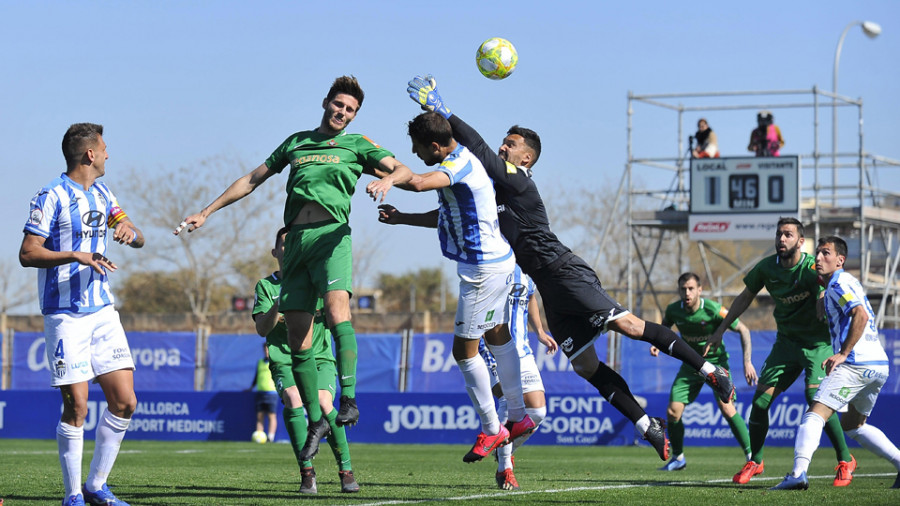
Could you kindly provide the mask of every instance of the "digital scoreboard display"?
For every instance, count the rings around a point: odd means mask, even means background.
[[[794,214],[799,211],[799,157],[794,156],[778,157],[716,158],[690,159],[691,183],[691,213],[729,214],[762,213],[777,213]]]

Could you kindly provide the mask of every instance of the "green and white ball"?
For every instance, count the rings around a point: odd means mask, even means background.
[[[513,73],[516,67],[518,60],[517,52],[514,46],[506,39],[496,37],[489,39],[482,43],[477,52],[476,57],[476,61],[479,71],[485,76],[491,79],[497,80],[504,79]]]
[[[254,431],[251,436],[251,440],[255,443],[261,444],[266,443],[268,439],[266,433],[262,431]]]

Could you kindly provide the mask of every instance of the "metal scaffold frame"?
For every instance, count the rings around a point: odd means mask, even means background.
[[[814,87],[810,89],[789,90],[642,94],[628,93],[627,114],[627,161],[613,209],[624,205],[630,233],[627,273],[627,306],[639,314],[647,307],[655,307],[663,313],[666,297],[660,298],[651,280],[652,268],[659,255],[676,254],[680,266],[689,265],[684,260],[688,250],[689,180],[689,150],[685,145],[685,114],[714,111],[797,109],[811,111],[812,153],[801,154],[800,196],[802,222],[808,226],[807,239],[813,243],[821,236],[835,234],[845,238],[851,248],[847,269],[859,276],[876,313],[879,328],[900,326],[897,267],[900,260],[900,193],[879,187],[878,172],[888,171],[889,181],[897,181],[900,161],[864,151],[863,101]],[[635,107],[640,104],[675,113],[673,138],[676,157],[653,157],[635,153]],[[700,241],[697,246],[707,281],[707,295],[717,298],[736,296],[740,291],[733,286],[757,261],[740,266],[712,244]],[[821,111],[823,107],[853,108],[857,111],[857,147],[851,152],[822,151],[819,144]],[[647,251],[638,250],[638,236],[647,237],[649,231],[657,231],[656,246]],[[713,272],[709,256],[715,256],[732,269],[727,272]],[[609,356],[614,364],[619,356],[616,339],[610,339]],[[637,186],[634,172],[640,166],[642,187]],[[608,225],[601,235],[601,252],[609,232]],[[826,180],[824,171],[830,171],[831,181]]]

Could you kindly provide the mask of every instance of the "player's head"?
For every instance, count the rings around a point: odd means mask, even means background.
[[[102,176],[105,168],[105,162],[108,157],[106,150],[106,144],[102,138],[103,126],[91,123],[77,123],[70,126],[64,136],[62,143],[62,149],[68,169],[83,165],[93,165],[99,169]]]
[[[817,273],[821,276],[829,277],[836,271],[842,268],[847,256],[847,245],[845,241],[839,237],[835,236],[826,236],[818,240],[816,251],[816,260],[815,265]]]
[[[341,76],[335,80],[323,102],[324,113],[320,126],[320,133],[335,134],[345,129],[355,117],[363,102],[364,93],[355,77],[351,76]]]
[[[699,131],[704,131],[708,129],[709,129],[708,121],[704,118],[700,118],[698,121],[697,127]]]
[[[758,113],[757,118],[757,122],[759,127],[766,127],[773,124],[774,120],[774,116],[771,112],[767,110],[763,110]]]
[[[278,263],[280,271],[281,265],[283,259],[285,238],[289,231],[289,227],[283,227],[277,232],[273,250],[271,253]]]
[[[452,129],[448,121],[438,113],[432,112],[425,112],[415,117],[408,124],[408,133],[412,142],[412,152],[418,156],[426,165],[430,166],[441,163],[447,155],[456,146],[452,134]]]
[[[780,258],[785,259],[793,258],[800,253],[800,249],[804,241],[804,228],[802,223],[794,217],[783,217],[777,222],[775,244],[777,253]]]
[[[678,277],[678,283],[679,295],[683,304],[688,307],[693,307],[697,306],[702,292],[702,285],[699,276],[692,272],[686,272]]]
[[[537,133],[530,129],[514,125],[508,131],[498,152],[500,158],[514,165],[530,168],[537,162],[541,152],[541,143],[540,138]]]

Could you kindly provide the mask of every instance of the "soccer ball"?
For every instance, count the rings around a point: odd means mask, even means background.
[[[487,40],[481,44],[476,55],[476,61],[479,71],[485,76],[491,79],[497,80],[504,79],[513,73],[518,61],[518,57],[517,52],[513,45],[506,39],[496,37]]]
[[[251,440],[256,443],[261,444],[266,443],[268,440],[266,433],[262,431],[254,431],[251,436]]]

